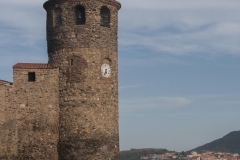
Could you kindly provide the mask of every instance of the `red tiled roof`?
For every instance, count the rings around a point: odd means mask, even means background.
[[[11,85],[12,83],[7,81],[1,80],[0,81],[0,85]]]
[[[58,68],[58,66],[53,65],[45,63],[18,63],[14,65],[13,68],[16,69],[49,69]]]

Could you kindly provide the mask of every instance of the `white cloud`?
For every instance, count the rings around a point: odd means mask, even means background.
[[[4,76],[6,72],[10,73],[12,69],[12,65],[13,65],[17,62],[38,62],[40,61],[45,62],[47,58],[46,49],[46,29],[45,25],[46,21],[45,19],[46,15],[46,11],[42,7],[45,0],[24,0],[20,1],[16,0],[9,1],[5,0],[1,0],[0,3],[0,51],[1,55],[0,60],[0,74]],[[8,76],[6,79],[13,79]],[[46,59],[43,58],[43,53]],[[45,47],[43,45],[45,41]]]
[[[42,6],[42,5],[44,1],[40,0],[36,1],[27,1],[29,0],[21,1],[14,0],[10,1],[3,1],[1,0],[0,5],[0,22],[8,25],[11,25],[11,27],[18,28],[23,28],[27,29],[31,28],[31,29],[35,28],[44,27],[42,22],[45,22],[46,13]]]
[[[135,52],[136,47],[140,46],[144,49],[148,49],[149,52],[164,53],[181,56],[182,55],[203,54],[201,55],[216,54],[225,54],[240,55],[240,49],[239,47],[240,41],[238,37],[240,36],[240,21],[237,15],[240,15],[239,6],[240,8],[240,1],[236,0],[204,0],[200,1],[194,0],[186,0],[176,1],[172,0],[168,1],[164,0],[151,0],[147,1],[143,0],[135,0],[131,1],[125,0],[119,0],[122,4],[122,8],[119,13],[119,34],[120,50],[128,52]],[[23,43],[23,45],[37,45],[38,41],[45,41],[45,24],[46,13],[42,6],[46,0],[25,0],[21,1],[15,0],[10,1],[6,0],[1,0],[0,5],[0,22],[1,34],[0,44],[13,44],[19,42],[19,44]],[[13,38],[15,33],[19,33],[18,38]],[[6,30],[2,29],[3,26],[12,30]]]
[[[46,22],[45,17],[46,19],[46,12],[43,8],[42,6],[45,1],[43,0],[37,0],[33,1],[27,0],[20,1],[14,0],[11,1],[1,0],[0,5],[0,31],[2,32],[0,35],[1,39],[0,42],[0,46],[1,48],[12,45],[14,47],[20,46],[31,47],[35,47],[39,45],[39,41],[45,41],[46,37],[46,28],[45,26]]]
[[[237,116],[232,110],[239,110],[239,105],[240,103],[239,98],[239,94],[202,94],[204,95],[181,96],[169,96],[153,97],[129,98],[129,100],[123,99],[120,102],[120,114],[125,115],[138,115],[143,113],[146,114],[155,114],[160,115],[162,114],[166,116],[196,116],[200,115],[209,116],[221,116],[232,115]],[[171,112],[175,110],[177,112]]]
[[[239,6],[240,8],[240,1],[232,0],[228,1],[224,0],[213,0],[209,1],[205,0],[201,1],[192,0],[170,1],[157,0],[143,1],[122,1],[123,7],[120,13],[120,47],[125,49],[122,50],[128,52],[131,50],[135,50],[135,48],[140,46],[145,49],[161,54],[166,53],[172,55],[182,56],[183,55],[194,55],[198,54],[203,56],[227,54],[232,55],[240,55],[240,47],[239,49],[240,41],[239,37],[240,35],[240,19],[235,15],[240,15]]]
[[[160,106],[169,107],[179,107],[187,105],[191,103],[191,100],[186,98],[180,97],[161,97],[157,98],[160,100]]]
[[[156,97],[154,98],[142,98],[134,100],[134,99],[128,101],[124,101],[120,102],[120,106],[125,110],[123,111],[131,111],[135,109],[146,109],[168,108],[182,107],[187,105],[191,103],[192,101],[193,100],[182,97]]]
[[[202,1],[196,0],[180,0],[182,1],[176,0],[167,0],[169,1],[163,0],[147,0],[149,1],[141,0],[130,0],[132,1],[124,0],[119,0],[120,3],[121,1],[122,7],[122,8],[135,9],[149,9],[153,10],[153,9],[157,10],[164,9],[189,9],[210,8],[219,8],[223,9],[230,8],[230,9],[235,8],[239,8],[240,4],[238,0],[210,0],[212,1],[206,0],[200,0]]]

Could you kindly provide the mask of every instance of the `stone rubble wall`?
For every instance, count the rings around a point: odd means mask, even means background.
[[[118,10],[116,6],[96,0],[77,0],[75,1],[56,3],[50,7],[46,8],[47,12],[47,33],[49,64],[58,65],[60,70],[60,114],[59,137],[59,159],[64,160],[73,159],[90,160],[119,160],[119,143],[118,120],[118,56],[117,52]],[[81,5],[85,8],[86,14],[86,23],[83,25],[75,25],[75,15],[74,10],[77,5]],[[110,27],[104,27],[100,26],[100,10],[102,6],[107,6],[110,11]],[[62,11],[62,25],[54,26],[54,9],[59,7]],[[101,67],[103,63],[109,64],[111,68],[111,74],[109,78],[103,78],[101,74]],[[70,64],[73,59],[73,65]]]
[[[29,159],[54,160],[58,160],[58,154],[57,149],[58,139],[59,131],[58,133],[59,115],[59,79],[58,75],[59,71],[57,67],[56,69],[14,69],[14,91],[13,95],[14,99],[14,105],[17,110],[17,116],[18,148],[18,159],[23,160]],[[36,82],[28,82],[28,72],[35,72],[36,76]]]
[[[13,86],[8,84],[3,84],[5,85],[0,85],[0,159],[3,160],[11,160],[16,158],[17,156],[17,129],[16,110],[14,108],[12,100],[14,98],[12,97],[13,91]]]
[[[47,9],[47,33],[49,64],[54,64],[60,68],[31,69],[21,68],[14,68],[14,85],[0,85],[0,160],[27,160],[25,159],[57,160],[119,160],[118,100],[118,46],[117,42],[118,22],[118,8],[115,0],[51,0],[45,3],[53,2]],[[86,24],[82,25],[75,25],[74,14],[74,10],[77,5],[81,5],[85,8],[86,14]],[[106,27],[100,26],[100,10],[102,6],[108,7],[110,11],[110,27]],[[58,26],[53,26],[54,22],[54,15],[53,10],[59,6],[62,11],[62,25]],[[101,72],[101,65],[107,63],[111,69],[111,75],[107,78],[102,77]],[[36,81],[32,82],[28,81],[28,72],[35,72],[36,76]]]

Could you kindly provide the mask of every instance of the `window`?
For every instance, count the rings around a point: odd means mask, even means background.
[[[110,23],[110,10],[105,6],[103,6],[100,11],[101,18],[100,23],[101,26],[107,27],[111,26],[109,25]]]
[[[31,82],[35,82],[36,78],[35,76],[35,72],[29,72],[28,75],[28,81]]]
[[[63,25],[62,24],[62,10],[60,8],[56,8],[55,11],[55,26]]]
[[[73,59],[70,60],[70,64],[72,67],[73,63]]]
[[[86,20],[85,15],[85,8],[83,6],[79,5],[75,7],[75,24],[78,25],[84,25]]]

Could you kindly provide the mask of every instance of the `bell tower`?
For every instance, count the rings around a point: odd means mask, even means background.
[[[97,159],[104,160],[115,160],[119,159],[118,103],[118,44],[117,40],[118,32],[118,11],[121,7],[120,3],[114,0],[49,0],[43,5],[47,13],[47,39],[49,63],[50,64],[59,66],[59,106],[60,110],[59,119],[59,133],[58,152],[60,160],[93,160]]]

